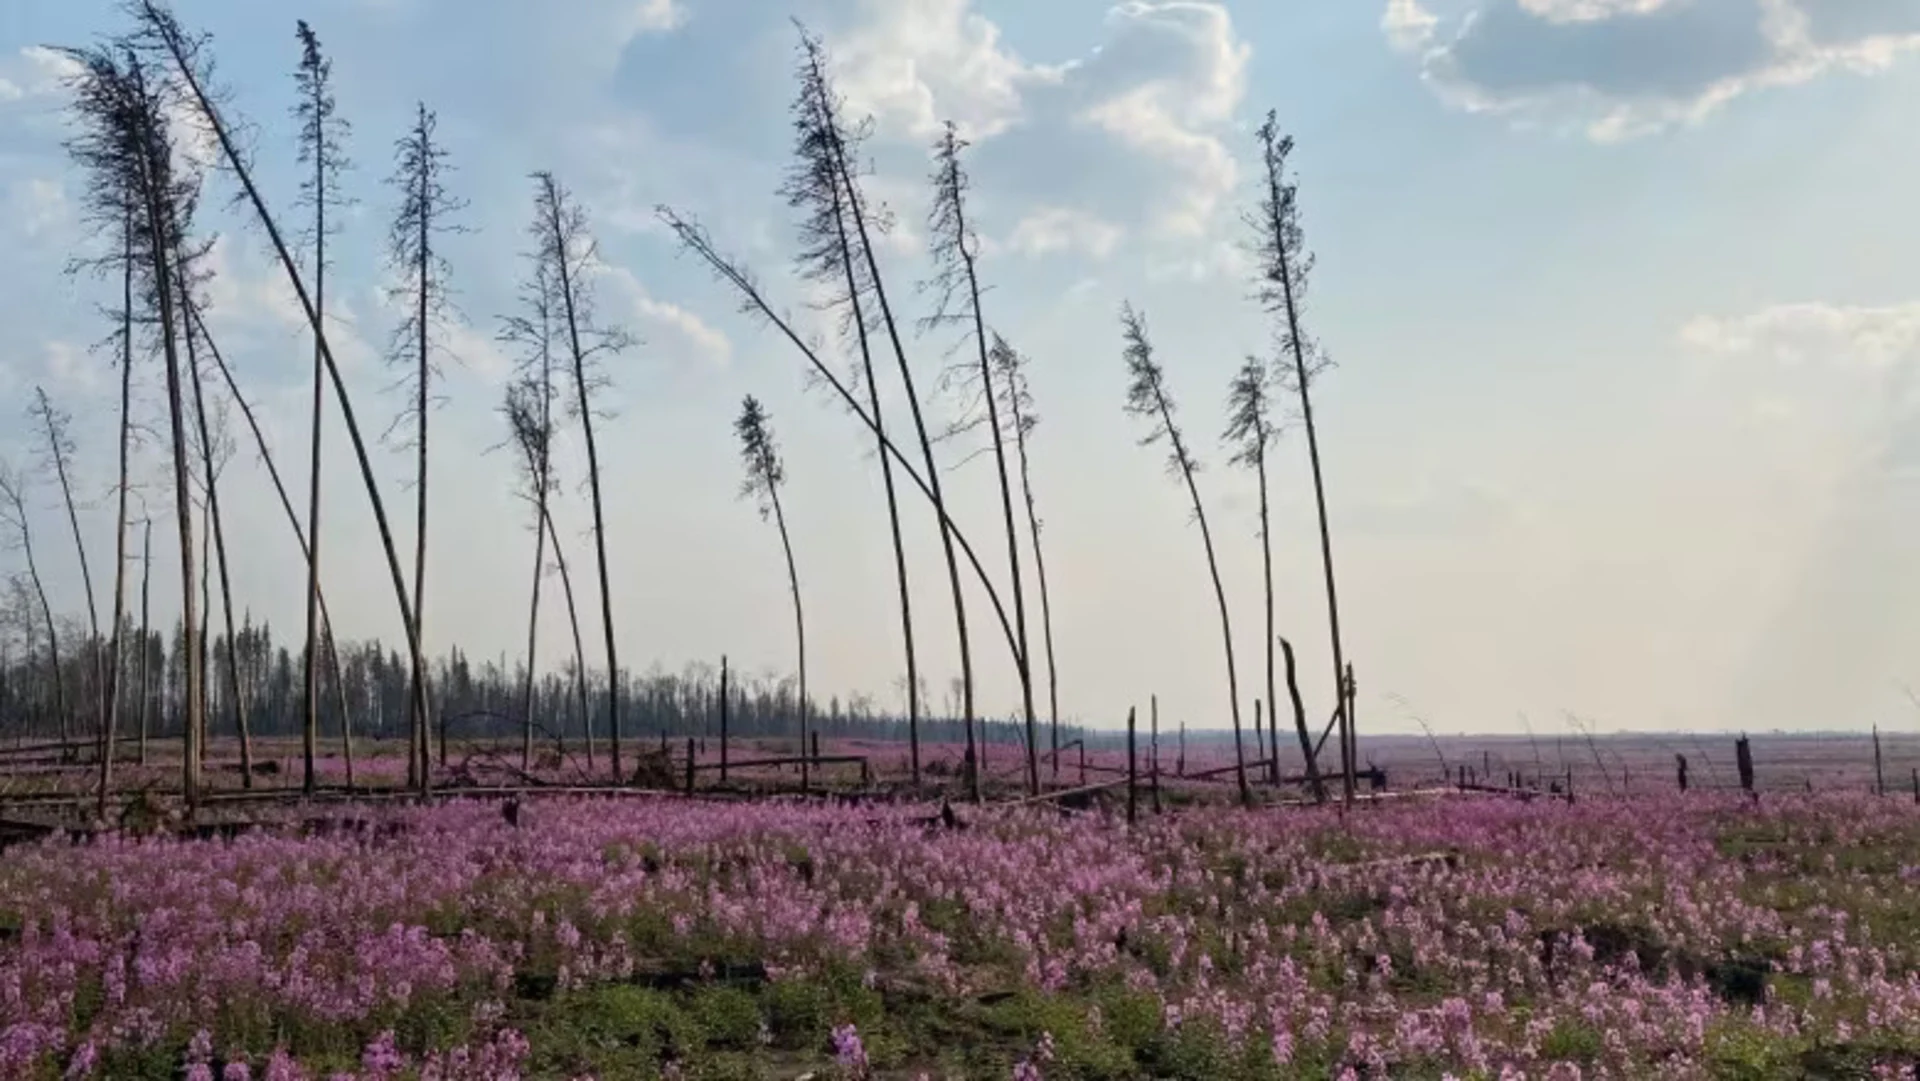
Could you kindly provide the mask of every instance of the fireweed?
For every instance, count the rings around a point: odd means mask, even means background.
[[[107,1076],[104,1062],[159,1055],[176,1075],[279,1078],[513,1078],[529,1068],[530,1038],[515,1026],[523,995],[584,992],[672,964],[710,974],[739,960],[757,963],[777,988],[847,973],[877,993],[909,984],[954,1007],[1000,992],[1073,1013],[1073,1032],[1033,1026],[1000,1075],[1081,1077],[1089,1047],[1122,1047],[1140,1076],[1174,1074],[1180,1048],[1204,1047],[1217,1077],[1661,1077],[1760,1076],[1822,1053],[1893,1075],[1920,1050],[1920,813],[1907,801],[1848,795],[1769,797],[1763,805],[1701,794],[1653,801],[1556,803],[1460,798],[1357,810],[1193,810],[1126,826],[1108,817],[975,812],[966,831],[931,830],[912,820],[927,810],[562,799],[524,803],[516,829],[486,802],[361,811],[371,828],[312,837],[264,830],[221,843],[110,837],[77,847],[59,839],[8,851],[0,870],[0,1077]],[[821,1016],[814,1058],[826,1070],[942,1069],[849,1017]],[[1152,1006],[1147,1028],[1099,1009],[1114,993]],[[1395,858],[1441,851],[1450,861]],[[664,1055],[661,1070],[693,1069]]]

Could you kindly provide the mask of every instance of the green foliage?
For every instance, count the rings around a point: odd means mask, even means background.
[[[1590,1062],[1600,1057],[1604,1049],[1604,1042],[1601,1033],[1590,1025],[1578,1020],[1563,1018],[1557,1022],[1541,1042],[1540,1053],[1546,1059],[1556,1061]]]

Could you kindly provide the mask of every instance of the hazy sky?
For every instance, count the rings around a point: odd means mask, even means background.
[[[812,687],[900,701],[901,650],[878,469],[857,424],[804,382],[799,359],[684,255],[653,219],[656,202],[696,214],[788,304],[807,303],[790,270],[794,220],[776,193],[787,152],[794,16],[825,34],[850,108],[876,117],[874,193],[898,214],[885,254],[903,306],[922,314],[926,149],[944,118],[968,133],[989,321],[1033,357],[1035,485],[1045,523],[1064,714],[1106,726],[1157,692],[1166,722],[1222,724],[1227,701],[1219,632],[1197,529],[1124,403],[1117,308],[1127,298],[1145,311],[1196,448],[1232,603],[1244,700],[1262,692],[1260,566],[1252,486],[1218,447],[1228,376],[1246,354],[1272,348],[1243,251],[1258,162],[1251,130],[1269,107],[1295,136],[1307,236],[1318,256],[1307,318],[1338,365],[1317,386],[1345,622],[1366,728],[1406,730],[1411,707],[1444,731],[1555,728],[1570,710],[1606,728],[1913,725],[1900,683],[1920,680],[1920,474],[1920,0],[1322,0],[1309,4],[1062,0],[307,0],[178,0],[182,18],[211,32],[275,205],[292,212],[294,16],[309,18],[333,56],[358,202],[336,247],[337,342],[359,408],[378,432],[398,409],[379,359],[395,322],[382,259],[393,145],[419,99],[438,111],[468,232],[447,243],[462,311],[435,430],[425,636],[482,657],[521,654],[533,546],[495,412],[508,362],[492,340],[522,272],[533,168],[555,169],[591,210],[607,266],[597,282],[603,310],[644,339],[618,360],[603,453],[621,656],[637,668],[719,658],[768,673],[792,667],[791,621],[777,537],[742,500],[730,422],[744,393],[767,402],[789,466],[787,503],[807,604]],[[88,244],[66,160],[55,44],[83,44],[120,24],[107,0],[5,0],[0,15],[0,455],[29,454],[22,410],[35,383],[75,414],[96,589],[109,602],[114,369],[88,346],[106,334],[110,285],[62,271]],[[308,342],[289,292],[214,177],[205,222],[220,232],[212,321],[291,476],[304,476]],[[1299,645],[1310,708],[1329,709],[1331,677],[1304,439],[1288,433],[1273,476],[1280,626]],[[342,634],[398,639],[398,611],[339,424],[330,429],[326,582]],[[304,588],[293,539],[245,442],[228,480],[239,602],[293,640]],[[910,506],[921,663],[940,699],[957,661],[932,517]],[[962,520],[1004,581],[991,469],[979,458],[955,475]],[[57,606],[78,612],[83,595],[50,486],[36,525]],[[1015,707],[1012,668],[977,589],[971,606],[985,707]],[[562,521],[581,586],[592,582],[581,457],[569,445]],[[376,454],[405,552],[412,549],[409,458]],[[167,519],[155,531],[155,597],[173,605],[177,559]],[[912,344],[928,384],[954,337],[936,332]],[[550,591],[541,650],[557,657],[564,627]]]

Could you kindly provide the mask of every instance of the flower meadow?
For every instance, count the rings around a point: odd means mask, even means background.
[[[1920,1054],[1920,808],[1905,800],[1839,793],[1746,800],[1720,795],[1567,803],[1466,797],[1395,802],[1351,811],[1197,808],[1126,824],[1108,815],[962,808],[963,829],[929,827],[920,808],[608,798],[523,800],[515,822],[483,800],[357,811],[359,820],[326,830],[264,828],[223,842],[106,836],[81,844],[55,838],[0,854],[0,1077],[253,1079],[760,1078],[1481,1078],[1912,1077]]]

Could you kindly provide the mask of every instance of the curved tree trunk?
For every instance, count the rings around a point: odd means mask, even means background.
[[[769,483],[768,492],[774,511],[789,575],[795,622],[797,652],[798,702],[802,753],[801,774],[803,792],[810,786],[809,700],[807,691],[805,634],[801,595],[797,569],[781,502],[775,485]]]

